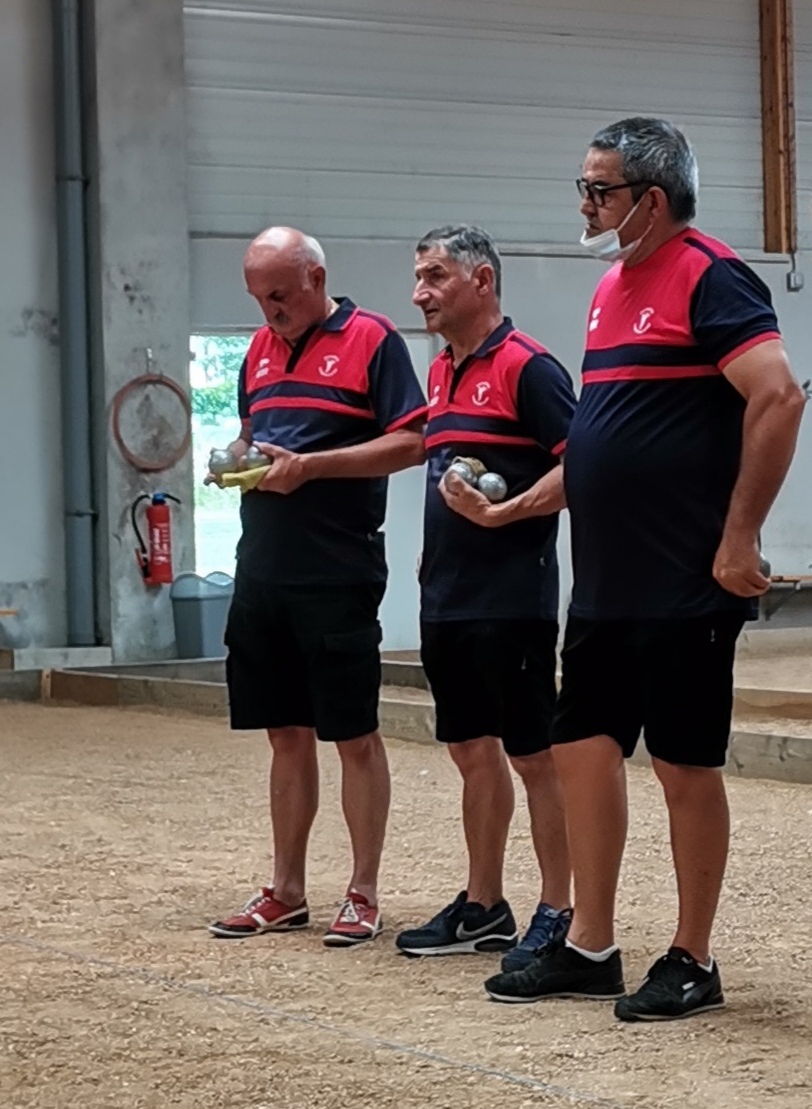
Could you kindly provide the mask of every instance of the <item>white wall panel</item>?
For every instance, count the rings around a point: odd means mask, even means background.
[[[191,0],[187,8],[244,19],[257,14],[269,19],[281,14],[311,19],[317,18],[406,28],[427,27],[437,34],[445,30],[457,37],[460,33],[518,34],[523,38],[534,30],[569,36],[575,26],[606,41],[632,39],[637,42],[678,40],[697,44],[712,43],[723,47],[732,43],[749,44],[758,9],[744,8],[738,0],[683,0],[677,5],[652,4],[650,0],[614,0],[602,4],[592,0],[567,0],[563,3],[545,0],[504,0],[495,6],[491,0],[414,0],[397,6],[379,0],[242,0]]]
[[[704,174],[701,218],[712,216],[715,230],[742,248],[757,249],[761,241],[760,188],[761,173],[757,6],[752,0],[681,4],[678,16],[666,0],[598,6],[583,0],[568,6],[516,1],[499,6],[465,0],[439,5],[418,0],[395,9],[380,0],[285,3],[278,0],[206,1],[186,5],[191,221],[194,235],[249,235],[270,221],[299,224],[324,237],[413,239],[429,226],[446,219],[474,220],[487,226],[503,243],[570,244],[579,226],[572,184],[592,132],[602,124],[630,113],[664,114],[684,126],[696,146]]]

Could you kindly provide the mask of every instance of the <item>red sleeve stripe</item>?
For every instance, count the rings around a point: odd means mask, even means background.
[[[302,409],[307,408],[323,411],[334,412],[355,417],[374,420],[376,415],[370,410],[365,410],[348,405],[315,397],[289,396],[282,395],[261,400],[251,405],[251,413],[272,408]]]
[[[473,443],[495,443],[507,445],[540,447],[539,443],[533,438],[494,434],[456,429],[451,429],[444,431],[426,434],[426,447],[436,446],[449,442],[457,442],[462,444]]]
[[[767,341],[778,339],[782,339],[781,333],[774,331],[766,331],[754,337],[742,344],[726,355],[719,362],[719,369],[724,370],[731,362],[751,349]]]
[[[428,409],[426,405],[422,405],[407,414],[400,417],[385,428],[386,432],[391,432],[397,430],[410,423],[419,420],[425,420]]]
[[[565,450],[567,441],[564,439],[557,444],[551,448],[550,453],[556,456],[561,455]]]
[[[583,371],[582,380],[583,385],[603,382],[647,380],[652,381],[696,378],[718,376],[721,371],[715,366],[699,366],[668,367],[634,366],[611,369]]]

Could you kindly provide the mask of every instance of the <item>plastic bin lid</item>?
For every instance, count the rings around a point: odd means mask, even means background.
[[[172,599],[200,599],[221,597],[229,595],[233,592],[234,579],[229,575],[223,572],[215,571],[203,577],[193,572],[185,572],[178,575],[172,585],[170,595]]]

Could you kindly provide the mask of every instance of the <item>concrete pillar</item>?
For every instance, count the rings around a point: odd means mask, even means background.
[[[118,389],[147,369],[146,349],[153,353],[152,369],[188,388],[189,346],[188,267],[182,1],[174,0],[84,0],[87,95],[91,317],[93,335],[95,463],[98,476],[98,598],[101,630],[117,661],[162,658],[173,654],[173,629],[168,587],[146,588],[134,557],[135,538],[130,521],[130,506],[140,492],[167,491],[183,499],[182,508],[172,511],[175,571],[194,568],[191,451],[168,471],[142,475],[122,457],[111,431],[111,406]],[[122,423],[127,443],[137,454],[161,458],[183,438],[184,418],[180,402],[166,389],[152,385],[131,396]]]
[[[55,226],[50,12],[47,0],[4,0],[0,5],[0,132],[2,139],[0,182],[0,352],[0,457],[3,463],[0,503],[0,610],[14,610],[16,617],[0,616],[0,649],[64,643],[65,636],[60,412]]]

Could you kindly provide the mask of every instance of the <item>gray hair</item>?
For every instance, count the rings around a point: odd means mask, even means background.
[[[302,252],[304,259],[308,262],[313,263],[326,268],[326,258],[324,250],[319,242],[315,237],[307,235],[303,235],[303,247]]]
[[[446,225],[430,231],[421,238],[416,247],[416,253],[421,254],[435,246],[443,246],[451,258],[472,270],[480,264],[488,264],[494,271],[494,286],[497,297],[501,296],[502,272],[501,260],[492,237],[484,230],[474,225]]]
[[[623,175],[630,182],[643,182],[660,187],[666,194],[673,219],[679,222],[689,221],[695,216],[699,182],[697,161],[692,148],[682,132],[674,125],[664,119],[645,117],[632,117],[613,124],[598,131],[592,140],[591,147],[603,151],[615,151],[621,154]]]

